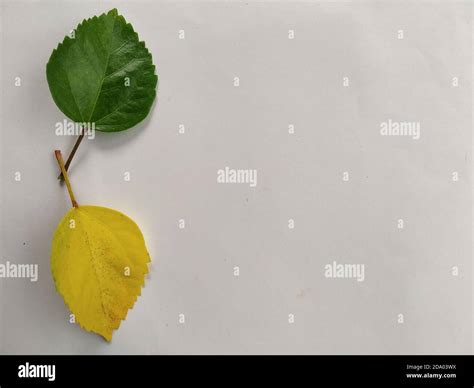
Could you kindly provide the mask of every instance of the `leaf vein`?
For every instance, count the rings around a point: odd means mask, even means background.
[[[103,74],[101,82],[99,86],[94,104],[89,118],[89,122],[90,122],[93,116],[99,97],[105,77],[105,76],[108,66],[109,61],[111,54],[109,53],[107,57],[106,65],[104,69],[104,74]],[[113,32],[115,27],[116,19],[118,18],[114,17],[114,22],[113,22],[111,35],[113,35]]]

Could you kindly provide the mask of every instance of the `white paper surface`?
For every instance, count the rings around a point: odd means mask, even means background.
[[[442,354],[472,353],[472,247],[471,186],[472,140],[472,6],[467,2],[261,2],[161,1],[102,2],[2,1],[1,232],[1,262],[39,264],[39,280],[0,278],[0,354],[179,354],[183,353]],[[69,322],[69,313],[51,278],[49,261],[52,232],[70,205],[66,190],[58,185],[54,148],[68,152],[76,139],[55,136],[54,125],[65,118],[51,99],[44,70],[52,50],[80,21],[116,6],[150,48],[160,78],[157,103],[145,123],[120,134],[100,134],[81,145],[70,171],[78,202],[115,208],[130,216],[141,226],[152,258],[151,273],[141,296],[109,344]],[[217,183],[218,169],[257,169],[257,185]],[[326,264],[364,264],[364,281],[326,277]],[[382,136],[381,124],[390,122],[419,123],[419,136]],[[123,180],[128,171],[132,180]],[[185,219],[185,229],[177,227]]]

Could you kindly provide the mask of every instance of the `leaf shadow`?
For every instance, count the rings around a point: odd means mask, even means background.
[[[90,141],[93,143],[93,147],[96,147],[102,150],[109,150],[119,148],[137,140],[142,134],[149,126],[151,118],[153,111],[151,111],[146,118],[135,126],[127,130],[122,131],[118,132],[102,132],[96,131],[95,138]]]
[[[118,132],[105,132],[95,131],[95,137],[90,139],[86,136],[74,157],[68,170],[69,173],[73,173],[76,168],[80,168],[80,166],[89,156],[89,152],[100,152],[114,150],[130,144],[138,140],[145,130],[149,127],[156,103],[156,100],[146,118],[135,126],[126,130]],[[76,140],[75,137],[70,146],[70,150]]]

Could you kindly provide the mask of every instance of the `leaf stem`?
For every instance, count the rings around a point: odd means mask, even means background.
[[[66,169],[64,163],[61,152],[60,150],[55,150],[55,155],[60,168],[62,173],[62,175],[67,187],[71,201],[73,207],[77,208],[79,206],[78,205],[75,199]]]
[[[81,132],[78,138],[77,139],[75,144],[70,154],[69,155],[67,160],[65,164],[65,170],[67,171],[72,160],[78,148],[84,137],[85,133],[83,126],[81,129]],[[58,179],[65,179],[63,178],[63,174],[61,171],[61,173],[58,177]]]

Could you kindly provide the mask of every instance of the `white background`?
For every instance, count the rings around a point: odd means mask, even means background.
[[[39,264],[39,280],[35,284],[26,279],[0,279],[0,354],[26,353],[69,354],[286,353],[353,354],[470,353],[472,348],[471,205],[472,17],[469,3],[293,2],[52,2],[2,1],[1,232],[1,262]],[[65,118],[51,99],[44,70],[52,49],[82,20],[116,7],[133,26],[152,53],[159,77],[158,99],[147,121],[124,133],[100,134],[93,140],[83,142],[69,172],[79,203],[112,207],[130,216],[141,226],[153,261],[143,293],[110,343],[69,323],[69,312],[54,287],[49,264],[51,237],[57,224],[70,205],[66,190],[58,184],[54,148],[68,153],[76,138],[55,136],[55,124]],[[380,136],[380,123],[388,119],[421,122],[421,139]],[[324,266],[332,262],[365,264],[365,281],[324,278]],[[216,171],[226,167],[258,170],[258,186],[216,183]],[[348,183],[341,180],[344,170],[351,174]],[[178,219],[186,220],[186,229],[178,229]],[[397,229],[397,219],[404,219],[405,229]],[[295,219],[295,230],[288,229],[288,219]],[[178,125],[185,124],[186,134],[178,134]],[[289,124],[295,125],[295,135],[287,134]],[[287,39],[289,29],[295,31],[295,40]],[[452,181],[452,172],[459,172],[459,182]],[[14,181],[14,172],[21,172],[21,182]],[[131,172],[131,182],[124,181],[124,172]],[[452,77],[459,77],[459,86],[453,88]],[[178,40],[179,30],[185,30],[185,40]],[[240,277],[234,277],[234,266],[240,267]],[[288,314],[295,314],[295,323],[288,323]],[[453,265],[459,268],[459,276],[452,276]],[[178,322],[179,314],[185,314],[185,325]],[[240,87],[233,86],[234,77],[240,77]],[[343,77],[349,77],[349,87],[343,87]],[[404,315],[404,324],[397,323],[399,313]],[[398,39],[398,30],[404,30],[404,39]],[[21,77],[21,86],[15,86],[15,77]]]

